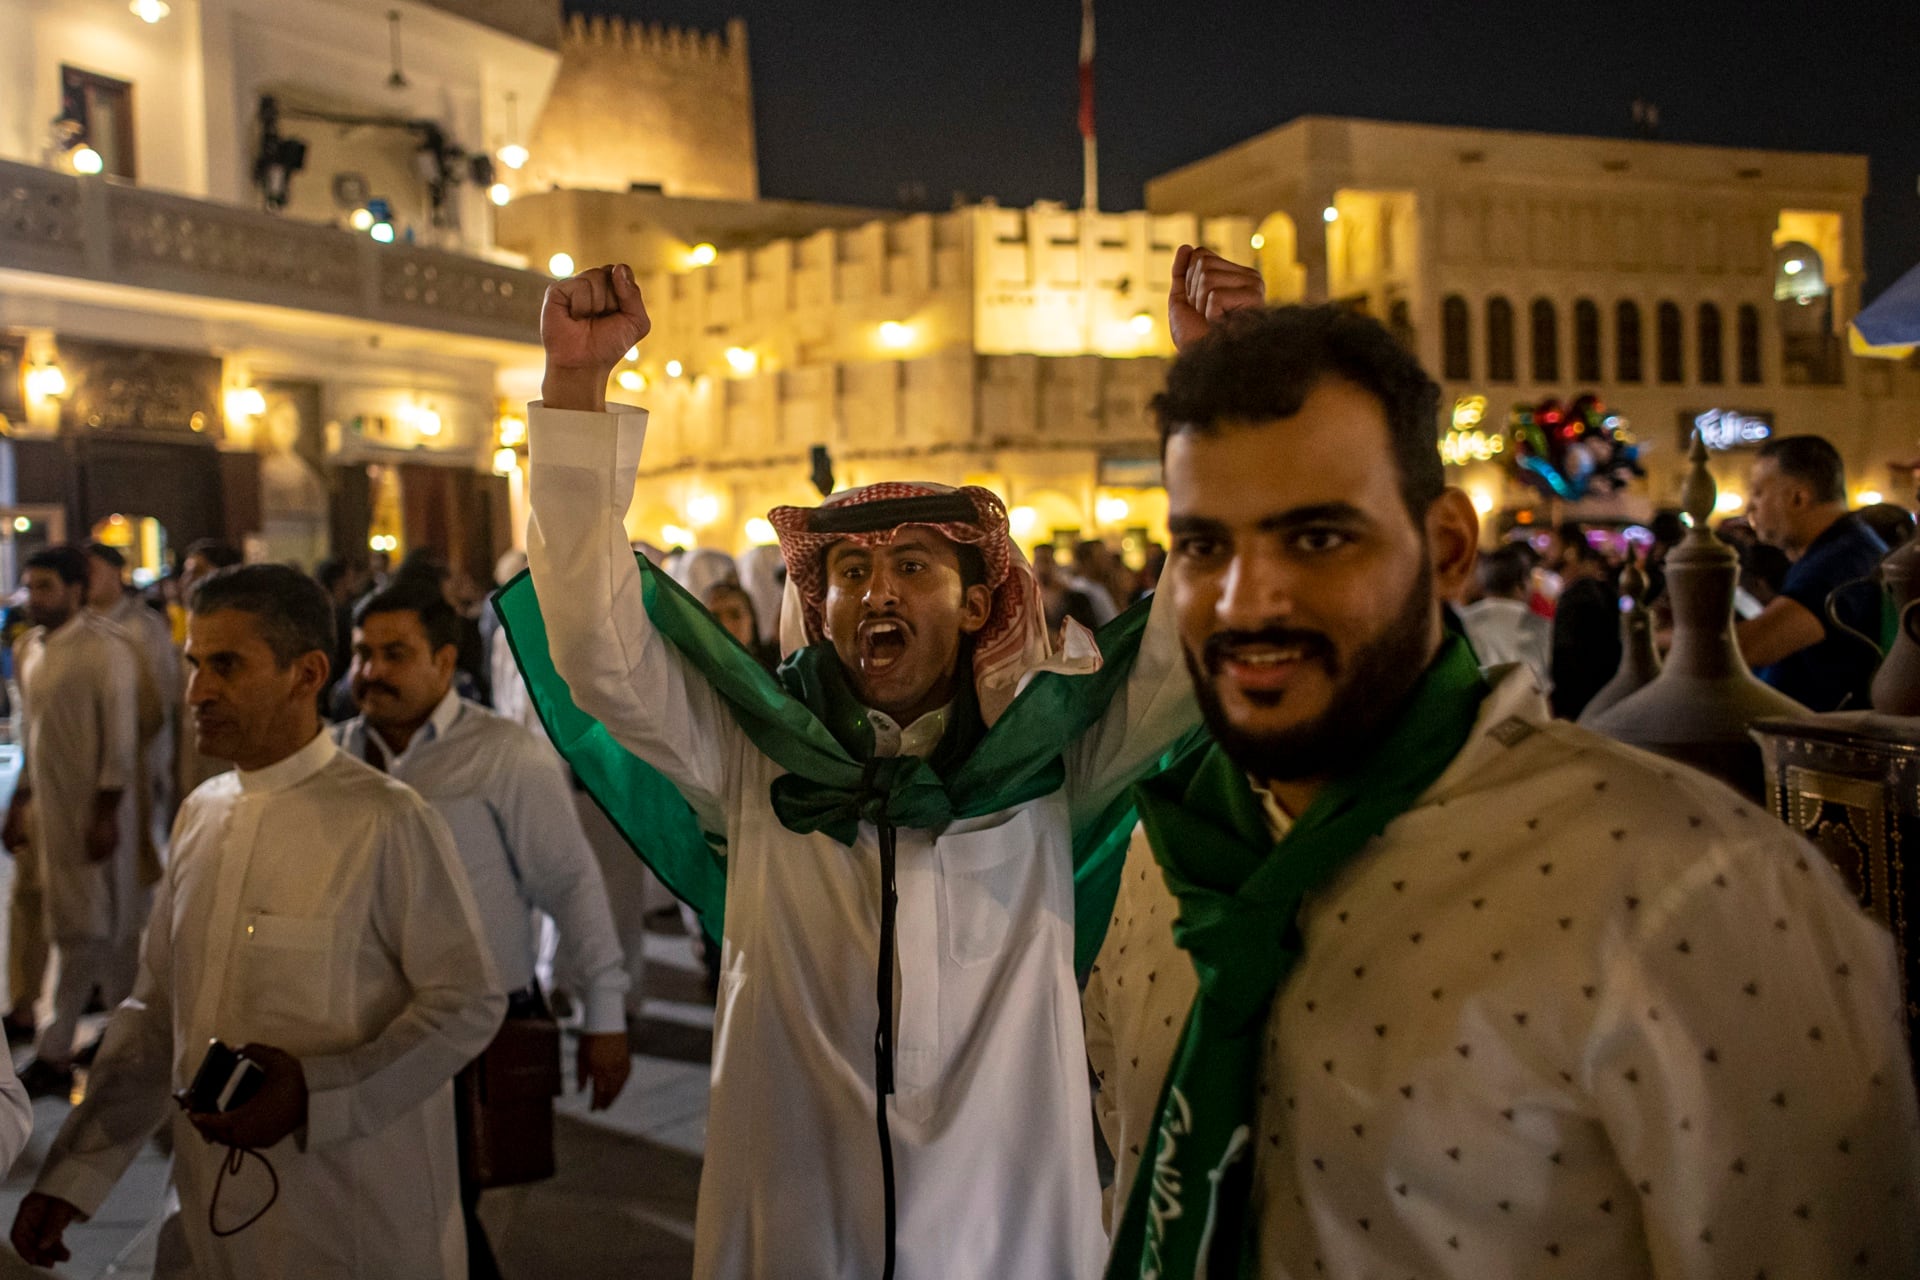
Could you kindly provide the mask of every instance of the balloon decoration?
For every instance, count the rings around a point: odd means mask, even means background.
[[[1510,413],[1508,433],[1514,443],[1507,456],[1517,476],[1548,497],[1574,502],[1593,494],[1607,494],[1626,486],[1634,477],[1646,474],[1639,461],[1641,447],[1633,439],[1625,419],[1608,411],[1598,397],[1588,393],[1565,404],[1550,398],[1533,405],[1516,405]]]

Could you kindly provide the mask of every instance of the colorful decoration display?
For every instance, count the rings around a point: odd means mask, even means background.
[[[1550,398],[1534,405],[1516,404],[1509,415],[1508,433],[1514,445],[1506,454],[1517,476],[1548,497],[1574,502],[1593,494],[1608,494],[1626,486],[1634,477],[1646,474],[1639,461],[1641,450],[1624,418],[1609,411],[1597,396],[1588,393],[1565,404]]]

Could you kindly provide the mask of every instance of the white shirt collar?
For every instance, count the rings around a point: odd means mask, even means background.
[[[244,792],[270,793],[288,789],[309,779],[331,762],[337,751],[332,736],[323,729],[307,745],[276,763],[251,771],[237,770],[237,778]]]
[[[1249,776],[1249,784],[1260,803],[1269,828],[1276,842],[1284,838],[1291,829],[1294,821],[1267,786]]]
[[[875,736],[875,756],[884,757],[907,755],[925,758],[936,748],[946,729],[951,710],[949,705],[925,713],[904,729],[886,713],[869,708],[868,717]]]
[[[435,707],[424,724],[414,733],[405,749],[397,753],[392,750],[383,735],[363,715],[359,721],[362,740],[372,743],[391,764],[403,758],[422,742],[444,737],[461,714],[462,701],[456,689],[452,686]]]

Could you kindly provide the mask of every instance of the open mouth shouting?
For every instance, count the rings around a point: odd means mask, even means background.
[[[857,633],[860,665],[864,674],[875,675],[884,673],[896,665],[905,654],[911,631],[899,617],[878,617],[865,620],[860,625]]]

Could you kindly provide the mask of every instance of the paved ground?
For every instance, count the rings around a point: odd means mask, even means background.
[[[677,919],[661,918],[648,940],[645,1018],[633,1027],[637,1049],[632,1080],[611,1110],[590,1115],[584,1094],[563,1098],[557,1125],[558,1176],[546,1182],[487,1193],[481,1211],[507,1280],[678,1280],[691,1274],[694,1205],[705,1136],[712,1013]],[[167,1159],[149,1144],[93,1220],[70,1229],[66,1238],[75,1256],[56,1273],[72,1277],[149,1278],[155,1234],[167,1208]],[[44,1099],[35,1105],[35,1138],[0,1186],[0,1237],[4,1235],[70,1105],[64,1100]],[[0,1280],[48,1274],[28,1267],[5,1245],[0,1243]],[[11,885],[12,861],[0,856],[0,955],[4,949],[5,903]],[[12,788],[12,748],[0,746],[0,805]],[[101,1020],[93,1019],[82,1033],[83,1044]]]

